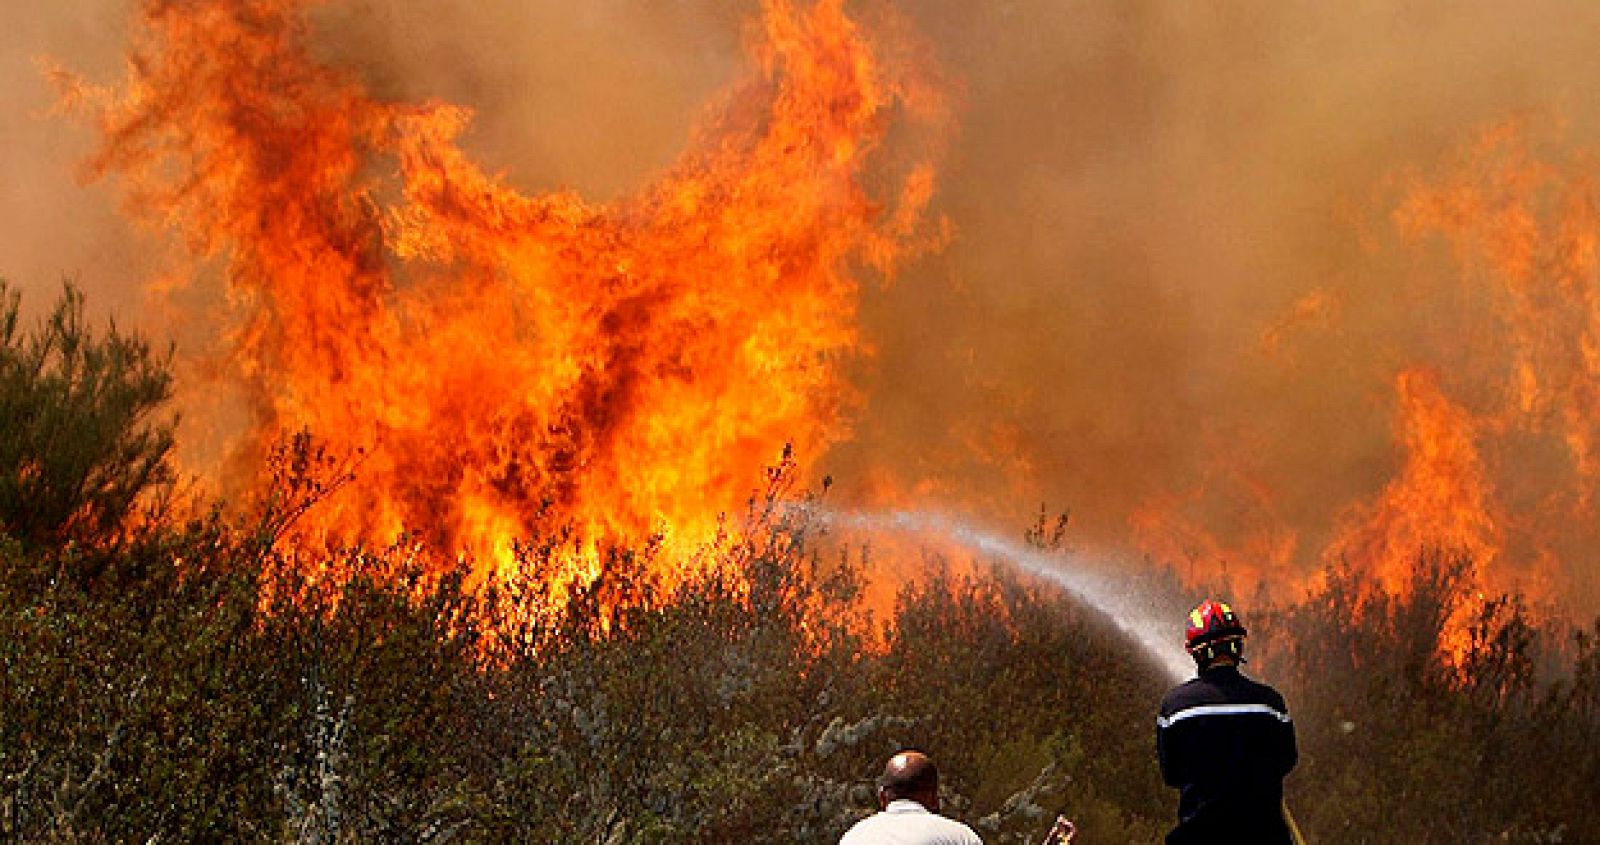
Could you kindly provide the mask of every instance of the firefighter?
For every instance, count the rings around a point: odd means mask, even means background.
[[[1227,603],[1206,599],[1189,614],[1185,645],[1197,664],[1197,677],[1171,690],[1161,704],[1156,733],[1158,758],[1165,783],[1180,790],[1179,822],[1166,838],[1168,845],[1192,843],[1251,843],[1255,845],[1290,845],[1294,842],[1283,804],[1283,779],[1297,763],[1296,734],[1282,695],[1269,686],[1249,679],[1240,672],[1246,630],[1239,616]]]

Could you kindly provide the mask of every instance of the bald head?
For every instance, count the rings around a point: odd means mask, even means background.
[[[882,803],[886,804],[890,801],[900,799],[914,800],[936,813],[938,809],[938,775],[936,767],[929,757],[919,751],[906,751],[895,755],[887,763],[883,774],[880,792]]]

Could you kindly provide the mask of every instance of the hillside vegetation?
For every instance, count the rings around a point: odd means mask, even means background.
[[[1153,757],[1153,711],[1164,684],[1101,617],[1055,589],[981,564],[972,576],[934,565],[928,577],[904,588],[889,618],[870,618],[856,601],[873,568],[863,553],[819,556],[808,524],[772,504],[791,494],[789,465],[778,465],[744,521],[743,539],[705,552],[715,565],[673,587],[652,577],[653,545],[608,549],[602,577],[557,591],[545,576],[576,537],[533,538],[519,549],[524,579],[468,588],[465,569],[432,575],[413,544],[339,550],[313,559],[282,542],[283,529],[331,483],[317,474],[330,464],[309,434],[282,446],[259,504],[196,512],[172,503],[166,361],[136,337],[85,327],[80,297],[69,293],[37,331],[18,328],[17,299],[0,288],[0,444],[0,838],[41,842],[200,841],[325,842],[829,842],[873,807],[873,778],[890,752],[915,744],[942,763],[946,807],[996,843],[1037,841],[1057,811],[1078,819],[1085,843],[1156,842],[1169,823],[1176,797],[1161,785]],[[1299,727],[1303,758],[1289,796],[1313,842],[1600,842],[1593,784],[1600,781],[1600,620],[1584,634],[1534,624],[1516,596],[1479,604],[1471,641],[1457,659],[1440,656],[1448,618],[1471,596],[1470,562],[1441,552],[1419,554],[1411,591],[1389,596],[1355,570],[1335,569],[1313,594],[1254,614],[1259,672],[1287,693]]]

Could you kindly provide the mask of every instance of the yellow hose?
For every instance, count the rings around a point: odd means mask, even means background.
[[[1306,841],[1285,801],[1282,805],[1283,816],[1290,833],[1294,845],[1306,845]]]

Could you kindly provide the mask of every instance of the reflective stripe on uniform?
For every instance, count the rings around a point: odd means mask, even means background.
[[[1285,723],[1291,722],[1289,715],[1265,704],[1219,704],[1197,706],[1177,711],[1169,716],[1157,717],[1157,727],[1166,728],[1177,722],[1193,717],[1217,715],[1233,715],[1264,714],[1271,715]]]

